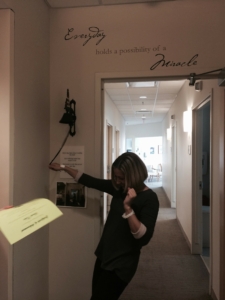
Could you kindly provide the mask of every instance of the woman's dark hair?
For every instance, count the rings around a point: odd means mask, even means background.
[[[116,184],[114,174],[114,170],[115,168],[119,169],[123,173],[125,177],[125,181],[124,192],[126,192],[128,188],[128,187],[132,188],[137,192],[141,191],[143,189],[144,181],[147,179],[148,175],[147,169],[144,163],[140,158],[139,156],[132,152],[126,152],[121,155],[116,159],[112,165],[111,176],[113,184],[116,189]]]

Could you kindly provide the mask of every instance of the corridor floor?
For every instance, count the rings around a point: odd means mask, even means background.
[[[153,238],[147,246],[143,247],[137,272],[129,285],[120,298],[120,300],[212,300],[208,293],[209,287],[209,274],[200,256],[198,255],[191,255],[190,250],[178,224],[176,217],[176,210],[170,207],[160,182],[154,182],[149,185],[157,193],[160,203],[160,209]]]

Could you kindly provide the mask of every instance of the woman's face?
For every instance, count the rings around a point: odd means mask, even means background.
[[[113,171],[114,179],[114,180],[118,188],[124,188],[125,184],[125,177],[123,172],[116,168],[115,167]]]

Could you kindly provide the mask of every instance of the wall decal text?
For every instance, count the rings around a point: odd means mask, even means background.
[[[106,36],[104,32],[104,30],[100,30],[98,27],[92,26],[94,27],[89,27],[89,32],[87,33],[78,34],[74,33],[74,28],[68,28],[67,34],[66,34],[64,38],[66,41],[71,40],[79,39],[83,39],[85,40],[83,44],[84,47],[89,41],[93,39],[97,39],[96,45],[100,44],[100,43]]]
[[[189,67],[196,66],[198,62],[197,60],[200,54],[196,54],[189,59],[185,60],[176,61],[167,59],[165,54],[161,53],[167,51],[167,47],[165,46],[158,45],[153,47],[145,46],[138,46],[130,48],[124,48],[114,49],[110,48],[98,49],[95,50],[95,54],[98,56],[103,55],[117,55],[121,56],[126,55],[138,55],[136,54],[142,55],[146,54],[148,55],[155,52],[162,52],[154,55],[158,59],[155,63],[151,65],[150,70],[154,70],[159,67]]]
[[[186,61],[181,61],[177,62],[168,60],[165,59],[165,55],[160,53],[159,53],[154,56],[159,56],[160,59],[150,67],[150,70],[155,70],[158,66],[165,67],[179,67],[177,66],[183,67],[188,66],[188,67],[192,66],[197,65],[197,62],[198,54],[194,55],[190,60]]]
[[[128,48],[112,49],[108,48],[102,49],[96,49],[96,53],[94,54],[99,55],[110,54],[119,55],[121,56],[127,54],[139,54],[144,53],[148,54],[152,52],[152,51],[154,52],[159,51],[160,47],[160,44],[159,46],[151,47],[147,47],[143,46]],[[166,47],[162,47],[162,51],[166,51]]]

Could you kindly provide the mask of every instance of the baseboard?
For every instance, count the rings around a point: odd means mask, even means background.
[[[170,205],[171,207],[171,202],[166,193],[163,187],[164,186],[161,187],[164,193],[166,198]]]
[[[190,250],[191,252],[191,244],[185,232],[184,231],[182,226],[178,218],[177,219],[178,223],[184,237],[187,243]]]
[[[211,296],[213,300],[218,300],[218,298],[217,298],[213,289],[212,287],[211,289]]]

